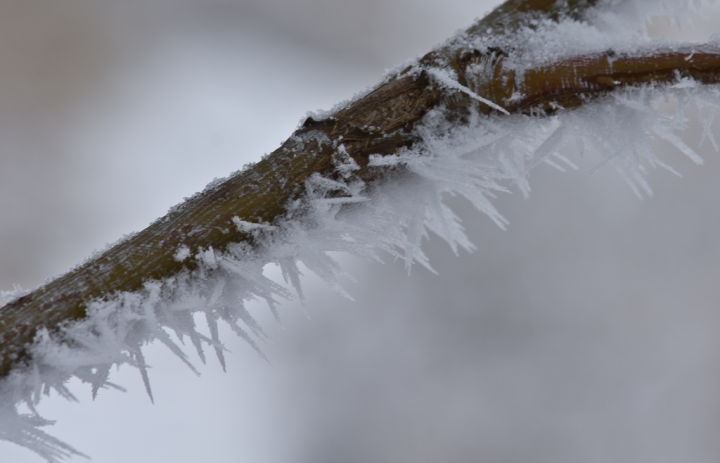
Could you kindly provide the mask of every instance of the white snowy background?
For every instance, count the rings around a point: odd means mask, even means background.
[[[273,323],[260,302],[251,307],[268,329],[272,342],[265,347],[271,366],[228,332],[228,373],[211,358],[199,378],[160,346],[148,352],[156,404],[151,406],[137,371],[123,369],[113,378],[130,392],[104,391],[92,402],[89,388],[73,385],[79,404],[52,397],[41,403],[40,412],[59,423],[48,430],[101,463],[158,462],[366,463],[371,462],[716,462],[720,457],[720,254],[720,156],[706,144],[698,150],[707,164],[699,168],[664,144],[656,144],[660,157],[682,173],[682,179],[660,170],[649,173],[655,197],[641,202],[610,168],[595,169],[600,157],[571,158],[582,166],[578,172],[560,173],[542,165],[532,173],[530,200],[517,193],[500,197],[496,203],[511,225],[504,232],[456,198],[449,201],[460,212],[479,251],[455,257],[445,245],[431,239],[425,247],[439,276],[417,266],[409,278],[401,263],[380,264],[343,260],[357,280],[344,285],[357,301],[350,303],[308,277],[308,318],[296,302],[282,305],[283,330]],[[378,80],[385,69],[423,52],[496,5],[483,1],[377,0],[174,0],[0,0],[0,288],[32,287],[83,259],[94,249],[144,226],[187,196],[279,146],[308,110],[325,109]],[[652,24],[651,33],[701,41],[720,29],[720,8],[706,8],[694,31]],[[0,441],[0,462],[38,463],[43,460],[26,450]],[[683,137],[695,147],[700,138],[699,124],[692,124]]]

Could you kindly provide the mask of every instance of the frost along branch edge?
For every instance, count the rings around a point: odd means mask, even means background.
[[[437,192],[459,191],[501,225],[503,220],[487,199],[508,180],[522,183],[528,168],[555,152],[550,142],[536,147],[502,125],[522,121],[530,132],[538,120],[579,110],[609,95],[624,99],[627,92],[681,92],[720,81],[720,48],[716,44],[681,44],[599,32],[591,23],[626,2],[510,0],[465,31],[408,66],[388,75],[380,85],[325,115],[309,117],[281,147],[257,163],[207,187],[144,230],[121,241],[62,276],[0,308],[0,376],[4,379],[1,395],[31,404],[39,400],[37,380],[61,391],[69,374],[91,383],[94,391],[107,384],[110,364],[126,362],[139,368],[150,392],[141,346],[152,339],[161,341],[189,364],[186,356],[165,331],[188,337],[204,361],[203,345],[211,347],[224,364],[217,326],[222,320],[257,349],[254,338],[263,332],[243,307],[243,297],[260,296],[273,308],[277,298],[290,297],[287,289],[261,276],[266,263],[278,263],[288,283],[301,294],[297,266],[299,261],[333,285],[339,267],[324,253],[339,250],[373,258],[373,246],[383,248],[403,259],[428,265],[418,245],[426,229],[435,230],[455,247],[472,248],[453,214],[440,201]],[[527,164],[501,152],[516,142],[505,142],[511,135],[517,137],[519,153],[531,146],[535,159]],[[34,428],[29,424],[18,434],[0,426],[0,436],[30,447]],[[432,213],[397,210],[409,192],[422,199]],[[441,140],[445,152],[462,143],[465,155],[440,160],[427,156]],[[374,211],[377,221],[358,222],[337,220],[355,211]],[[194,312],[203,312],[208,324],[209,338],[195,329]],[[65,354],[74,349],[94,354],[75,366]],[[482,150],[490,150],[495,142],[500,153],[472,163]],[[68,449],[56,453],[38,451],[51,462]],[[627,111],[641,111],[628,102]]]

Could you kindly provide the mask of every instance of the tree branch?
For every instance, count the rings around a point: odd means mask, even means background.
[[[383,169],[368,166],[370,155],[390,155],[418,141],[412,129],[429,110],[443,106],[449,107],[460,121],[472,108],[488,114],[499,112],[476,98],[492,101],[508,112],[542,115],[575,108],[598,96],[630,86],[673,83],[684,77],[708,84],[720,81],[720,50],[709,46],[660,50],[637,50],[631,55],[620,55],[610,50],[600,54],[568,58],[526,70],[520,77],[505,63],[519,50],[491,47],[481,50],[464,48],[462,41],[453,41],[423,57],[418,64],[392,76],[368,94],[322,120],[309,119],[277,150],[247,170],[240,172],[194,196],[145,229],[63,275],[0,309],[0,378],[29,360],[29,348],[40,328],[54,329],[85,317],[90,301],[111,297],[115,293],[140,290],[148,280],[158,280],[198,268],[196,259],[175,259],[179,249],[187,248],[192,256],[209,247],[222,253],[229,245],[242,242],[255,247],[253,235],[237,225],[237,220],[254,223],[272,223],[289,216],[288,204],[304,195],[306,182],[314,173],[330,178],[337,176],[333,161],[336,143],[322,143],[307,136],[319,132],[333,142],[340,140],[349,154],[361,168],[355,174],[369,185],[384,175]],[[557,21],[567,18],[581,18],[595,6],[596,1],[509,0],[466,31],[465,38],[509,34],[539,18]],[[456,80],[457,88],[449,88],[436,78],[438,69]]]

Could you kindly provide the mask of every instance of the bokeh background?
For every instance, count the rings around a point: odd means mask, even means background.
[[[344,300],[309,275],[307,310],[294,301],[282,306],[283,327],[272,322],[261,303],[250,307],[265,324],[272,340],[265,347],[271,366],[227,332],[228,373],[210,358],[199,379],[159,346],[148,348],[156,403],[151,405],[136,371],[124,368],[113,377],[129,392],[102,391],[94,402],[87,387],[72,383],[80,403],[70,403],[53,396],[41,403],[40,412],[59,422],[49,430],[101,463],[156,462],[369,463],[398,462],[717,462],[720,458],[720,220],[720,156],[706,144],[698,149],[707,165],[696,167],[668,146],[657,143],[658,154],[683,174],[682,179],[660,170],[649,174],[655,197],[640,201],[609,168],[596,169],[599,156],[571,157],[582,166],[577,172],[561,173],[542,165],[532,174],[529,200],[516,193],[499,197],[497,204],[512,224],[503,232],[459,199],[448,200],[462,216],[478,252],[456,256],[434,237],[425,244],[438,276],[418,267],[408,276],[400,263],[366,263],[339,256],[357,281],[344,282],[355,301]],[[423,52],[494,7],[497,1],[445,0],[151,0],[0,0],[0,288],[34,287],[126,233],[143,228],[177,202],[279,146],[309,110],[325,109],[379,80],[384,70]],[[649,25],[652,34],[699,41],[720,30],[720,9],[707,7],[692,28],[679,29],[659,20]],[[38,463],[43,460],[26,450],[0,441],[0,462]],[[700,139],[699,125],[692,119],[683,137],[695,147]]]

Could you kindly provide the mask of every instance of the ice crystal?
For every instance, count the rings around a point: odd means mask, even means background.
[[[688,110],[694,110],[702,123],[701,143],[707,140],[717,148],[709,127],[720,104],[720,90],[680,78],[672,85],[650,85],[618,91],[573,111],[561,111],[550,117],[471,113],[464,124],[455,123],[443,106],[430,111],[413,129],[418,142],[392,156],[371,155],[370,167],[385,171],[384,180],[368,186],[353,175],[359,168],[341,143],[337,145],[334,159],[337,176],[332,179],[315,174],[306,182],[304,197],[291,205],[286,217],[271,224],[256,224],[234,219],[236,228],[253,236],[254,247],[239,243],[220,253],[211,247],[192,254],[186,246],[176,249],[175,260],[195,259],[199,268],[163,280],[146,282],[142,290],[117,294],[89,304],[87,318],[55,332],[41,331],[32,347],[32,364],[13,372],[0,383],[0,437],[31,449],[52,463],[79,452],[39,429],[48,423],[34,410],[41,397],[54,391],[71,400],[76,400],[64,384],[73,376],[90,385],[93,396],[102,388],[121,388],[109,381],[111,366],[126,364],[137,368],[152,399],[151,383],[142,347],[158,340],[197,373],[184,348],[186,338],[205,363],[205,348],[212,348],[224,369],[224,348],[217,332],[222,321],[262,356],[259,342],[265,337],[262,328],[244,306],[248,300],[262,298],[277,317],[277,302],[302,296],[300,263],[342,293],[338,278],[344,272],[329,253],[342,252],[368,259],[379,259],[378,250],[404,262],[409,270],[415,262],[432,269],[420,245],[431,231],[447,242],[453,251],[474,249],[456,215],[442,202],[445,195],[462,195],[500,227],[509,224],[491,202],[496,194],[517,188],[526,196],[530,191],[528,177],[533,168],[543,163],[560,168],[574,166],[560,151],[566,143],[581,150],[588,146],[601,157],[598,165],[609,165],[620,173],[639,197],[652,193],[644,174],[647,166],[673,170],[655,156],[648,139],[663,138],[696,163],[702,160],[676,134],[685,127]],[[564,21],[552,31],[539,26],[518,32],[526,43],[540,43],[525,54],[536,64],[565,53],[605,49],[609,42],[619,46],[617,37],[608,37],[610,15],[599,10],[593,23]],[[467,94],[493,107],[497,104],[478,96],[458,84],[450,73],[435,72],[436,83]],[[279,266],[286,282],[284,286],[264,276],[263,268],[270,263]],[[677,102],[674,114],[659,111],[658,101],[672,97]],[[624,42],[628,50],[645,41],[634,36]],[[197,325],[197,314],[204,315],[208,336]],[[640,2],[633,7],[639,15],[649,3]],[[302,137],[320,139],[322,133],[309,131]],[[19,288],[5,295],[11,299],[23,293]],[[18,405],[25,404],[32,413],[20,414]],[[518,70],[529,63],[514,63]]]

